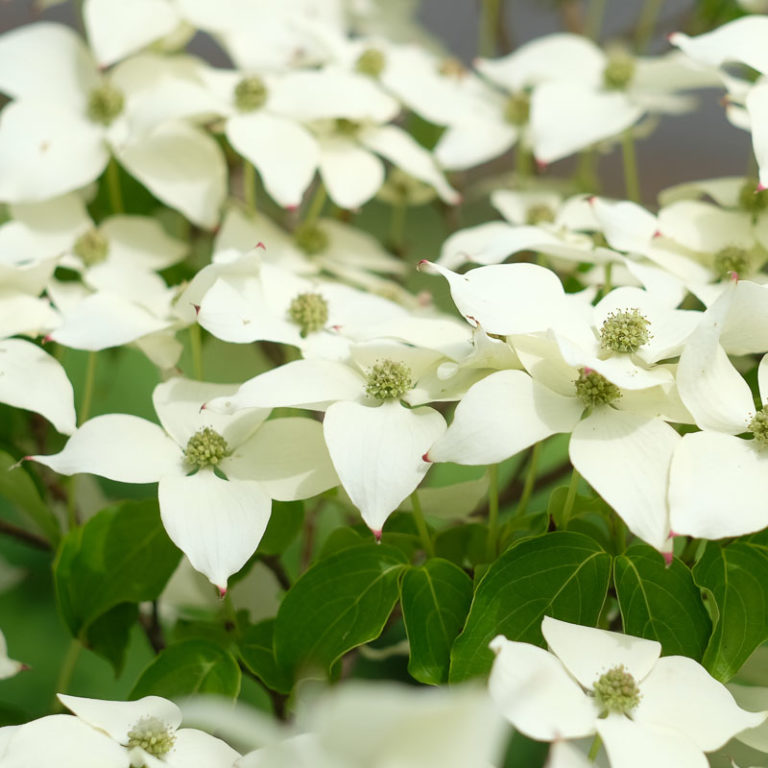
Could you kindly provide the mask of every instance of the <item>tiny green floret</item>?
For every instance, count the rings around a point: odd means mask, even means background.
[[[504,118],[510,125],[521,126],[527,124],[530,116],[530,95],[522,90],[521,92],[514,93],[509,96],[504,107]]]
[[[375,78],[379,76],[383,70],[386,64],[386,56],[381,50],[374,48],[368,48],[362,52],[356,61],[355,66],[356,71],[362,74]]]
[[[747,274],[752,270],[753,260],[752,254],[745,249],[734,246],[728,246],[715,254],[713,267],[715,272],[720,279],[727,279],[734,273],[739,276]]]
[[[196,468],[213,467],[217,466],[229,451],[226,440],[217,432],[208,426],[197,431],[188,441],[184,454],[186,462]]]
[[[360,130],[362,126],[360,122],[346,118],[338,118],[334,120],[335,130],[341,135],[349,137],[354,137]]]
[[[748,430],[752,432],[753,436],[758,448],[763,449],[768,448],[768,404],[758,411],[749,423]]]
[[[595,682],[593,689],[596,703],[600,711],[600,717],[606,717],[612,713],[629,715],[638,704],[641,698],[641,693],[633,676],[625,669],[624,665],[619,665],[606,672]]]
[[[579,377],[575,381],[576,395],[587,408],[611,403],[621,397],[621,392],[619,388],[597,372],[588,368],[580,368]]]
[[[124,106],[124,96],[122,91],[108,83],[104,84],[90,91],[87,108],[87,115],[91,121],[105,125],[109,125],[122,113]]]
[[[611,90],[624,90],[629,85],[635,74],[636,65],[633,57],[625,51],[617,51],[609,57],[608,61],[603,71],[603,83],[605,88]]]
[[[303,339],[310,333],[322,330],[328,321],[328,304],[325,298],[318,293],[307,292],[297,295],[290,303],[288,312],[290,320],[300,327],[300,335]]]
[[[739,194],[739,204],[741,208],[755,215],[760,213],[768,208],[768,189],[760,189],[757,180],[748,179],[741,188]]]
[[[555,218],[555,213],[551,207],[543,203],[539,203],[531,206],[527,209],[526,216],[526,224],[531,225],[535,225],[544,222],[554,222]]]
[[[109,243],[106,237],[95,228],[91,228],[77,238],[73,247],[74,254],[80,258],[87,267],[93,266],[106,260],[109,250]]]
[[[173,748],[176,738],[175,734],[171,728],[156,717],[148,716],[140,719],[131,729],[128,733],[128,742],[127,747],[132,748],[139,747],[149,754],[159,758],[167,754]]]
[[[381,401],[399,399],[408,391],[413,388],[414,384],[410,368],[404,363],[386,359],[375,364],[368,373],[366,388],[367,394]]]
[[[321,253],[326,250],[329,244],[329,238],[325,231],[318,225],[312,222],[305,222],[297,227],[294,233],[294,240],[300,249],[305,253],[309,255],[315,255]]]
[[[263,107],[266,102],[268,94],[267,88],[263,80],[257,76],[249,76],[239,81],[234,90],[234,99],[236,108],[242,112],[249,112],[257,110]]]
[[[620,353],[633,353],[649,341],[650,335],[649,331],[650,321],[635,308],[612,312],[608,315],[603,323],[600,333],[601,341],[601,347],[605,350]]]

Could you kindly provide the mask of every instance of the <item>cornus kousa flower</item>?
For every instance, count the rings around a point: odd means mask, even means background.
[[[498,636],[490,644],[496,655],[489,683],[490,693],[503,715],[521,732],[537,740],[576,739],[598,734],[604,745],[612,768],[639,768],[650,765],[662,768],[701,768],[708,764],[703,754],[718,749],[740,731],[762,724],[767,713],[741,710],[727,689],[690,658],[679,656],[660,657],[662,647],[658,642],[573,624],[546,617],[542,620],[542,632],[550,650]]]
[[[0,679],[6,679],[15,676],[17,673],[26,668],[24,664],[8,657],[7,646],[5,638],[1,630],[0,632]],[[0,749],[0,757],[2,753]]]
[[[288,500],[311,497],[338,484],[322,440],[320,425],[311,419],[293,418],[266,421],[269,411],[251,408],[230,416],[201,410],[200,405],[213,397],[233,395],[235,387],[172,378],[156,387],[152,398],[163,428],[141,418],[120,414],[100,416],[83,423],[58,455],[29,457],[64,475],[86,472],[128,483],[157,483],[162,521],[171,539],[187,556],[194,568],[207,576],[222,592],[226,587],[228,577],[240,569],[257,548],[270,517],[271,499]]]

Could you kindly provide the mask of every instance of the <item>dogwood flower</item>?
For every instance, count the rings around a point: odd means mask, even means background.
[[[662,647],[658,642],[565,622],[545,616],[541,628],[550,650],[498,636],[490,644],[496,655],[489,682],[490,693],[503,715],[519,730],[533,739],[549,741],[580,738],[598,733],[605,747],[612,768],[639,768],[650,765],[662,768],[698,768],[706,764],[703,754],[718,749],[739,731],[762,724],[768,712],[747,712],[739,707],[727,689],[690,658],[679,656],[660,657]]]
[[[220,590],[225,590],[228,577],[240,569],[257,548],[270,517],[271,499],[290,500],[314,496],[338,483],[320,436],[320,425],[309,419],[293,418],[266,421],[269,411],[251,408],[230,416],[200,410],[200,406],[208,399],[233,395],[235,387],[174,378],[157,386],[152,397],[162,427],[138,417],[121,414],[100,415],[82,424],[59,454],[28,457],[66,475],[86,472],[128,483],[157,483],[162,521],[170,538],[187,556],[194,568],[207,576]]]
[[[7,654],[7,645],[4,634],[0,630],[0,679],[6,679],[12,677],[26,667],[23,663],[9,658]]]

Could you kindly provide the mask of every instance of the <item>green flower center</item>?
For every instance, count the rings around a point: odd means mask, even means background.
[[[326,250],[329,244],[329,238],[325,231],[317,224],[305,222],[297,227],[294,233],[294,240],[300,249],[309,255],[316,255]]]
[[[740,276],[748,273],[751,269],[753,262],[752,254],[744,249],[734,246],[728,246],[715,254],[713,267],[715,272],[720,279],[728,279],[733,272]]]
[[[357,121],[346,118],[337,118],[335,121],[335,130],[339,133],[345,136],[352,137],[356,135],[361,129],[361,124]]]
[[[765,406],[757,412],[748,425],[748,430],[752,432],[755,441],[760,449],[764,449],[768,448],[768,406]]]
[[[91,121],[105,125],[111,124],[116,117],[120,115],[124,107],[124,96],[121,90],[107,83],[106,83],[90,91],[87,108],[87,115]]]
[[[300,335],[303,339],[310,333],[321,330],[328,321],[328,304],[324,297],[317,293],[304,293],[298,295],[292,300],[288,310],[290,319],[300,327]]]
[[[620,389],[596,371],[588,368],[580,368],[579,376],[575,383],[576,395],[587,408],[610,403],[621,397]]]
[[[107,257],[109,250],[109,243],[106,237],[95,228],[92,228],[77,238],[73,247],[73,251],[82,261],[88,267],[89,267],[104,261]]]
[[[602,348],[613,352],[624,353],[634,353],[641,346],[647,343],[650,337],[649,329],[650,321],[636,308],[611,312],[603,323],[600,333]]]
[[[414,386],[410,369],[405,363],[386,359],[375,364],[369,372],[367,377],[366,392],[371,396],[382,401],[397,399],[401,397]]]
[[[374,78],[379,76],[385,67],[386,61],[385,55],[381,50],[374,48],[370,48],[363,51],[358,58],[355,64],[356,71],[360,73]]]
[[[509,96],[504,107],[504,119],[509,123],[517,126],[524,125],[528,122],[530,113],[530,98],[528,94],[524,92],[518,92]]]
[[[526,224],[531,225],[535,225],[544,222],[554,222],[555,218],[555,213],[551,207],[542,203],[541,203],[530,206],[527,210],[526,215]]]
[[[140,747],[148,753],[156,757],[162,757],[170,751],[175,742],[175,734],[171,728],[156,717],[149,716],[140,719],[128,733],[128,748]]]
[[[264,106],[267,100],[268,92],[266,85],[260,77],[254,76],[250,76],[241,80],[236,86],[234,92],[234,100],[237,109],[242,112],[249,112],[257,110]]]
[[[757,214],[768,208],[768,189],[762,190],[758,190],[758,182],[750,178],[741,188],[739,195],[739,205],[745,210],[753,214]]]
[[[226,440],[217,432],[208,426],[197,431],[188,441],[184,454],[185,462],[197,468],[203,468],[209,466],[217,466],[229,451]]]
[[[636,67],[634,58],[624,51],[617,52],[610,56],[606,65],[603,71],[603,81],[605,89],[614,90],[622,90],[626,88],[634,76]]]
[[[600,711],[600,716],[604,717],[611,713],[628,714],[637,706],[641,698],[641,693],[632,675],[627,671],[622,664],[604,673],[596,682],[593,687],[595,699]]]
[[[438,70],[441,75],[448,77],[453,77],[458,78],[464,76],[467,72],[466,68],[458,58],[452,57],[447,57],[441,62]]]

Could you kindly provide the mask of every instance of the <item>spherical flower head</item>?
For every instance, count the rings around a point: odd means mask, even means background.
[[[217,466],[229,451],[226,440],[218,433],[210,427],[206,427],[197,431],[189,440],[184,452],[185,461],[189,464],[198,469],[210,466]]]
[[[530,114],[530,97],[528,93],[522,91],[514,93],[509,96],[504,107],[504,119],[510,124],[518,126],[527,124]]]
[[[741,188],[739,194],[739,204],[741,208],[755,215],[760,213],[768,208],[768,189],[758,189],[758,182],[752,179],[748,179]]]
[[[263,107],[266,102],[268,93],[267,87],[261,78],[257,76],[249,76],[239,81],[234,90],[234,99],[236,108],[242,112],[249,112],[257,110]]]
[[[543,222],[554,222],[555,218],[555,213],[551,207],[542,203],[541,203],[530,206],[527,210],[526,215],[526,224],[531,225],[536,225]]]
[[[326,250],[329,244],[329,239],[327,234],[320,226],[315,223],[305,222],[297,227],[294,233],[294,239],[299,248],[305,253],[309,255],[315,255],[321,253]]]
[[[642,695],[634,678],[625,668],[624,665],[619,665],[600,676],[593,686],[594,697],[602,718],[612,713],[629,715],[639,702]]]
[[[726,279],[730,277],[733,272],[739,275],[747,274],[751,269],[753,260],[751,253],[744,249],[734,246],[728,246],[715,254],[713,267],[715,272],[720,279]]]
[[[763,406],[755,415],[749,423],[748,430],[752,432],[756,444],[758,448],[764,450],[768,448],[768,406]]]
[[[438,69],[439,73],[444,76],[458,78],[463,77],[468,72],[461,60],[455,57],[447,57],[441,61]]]
[[[156,717],[150,716],[141,718],[131,729],[128,733],[128,748],[134,748],[139,747],[149,754],[159,758],[166,755],[174,745],[176,737],[172,729]]]
[[[625,51],[617,51],[610,55],[603,71],[603,83],[605,88],[611,90],[624,90],[629,84],[634,77],[636,65],[633,57]]]
[[[89,267],[102,262],[107,258],[109,247],[109,243],[106,237],[95,228],[92,228],[78,237],[73,247],[73,251],[82,261],[85,265]]]
[[[596,371],[588,368],[580,368],[578,378],[575,382],[576,393],[578,397],[587,408],[610,403],[621,397],[620,389]]]
[[[381,401],[399,399],[414,386],[410,369],[405,363],[386,359],[375,364],[368,373],[366,388],[367,394]]]
[[[601,346],[604,350],[621,353],[633,353],[649,341],[650,335],[649,331],[650,321],[636,308],[611,312],[604,321],[600,332]]]
[[[346,118],[337,118],[334,123],[336,131],[343,136],[352,137],[356,136],[359,132],[362,126],[358,121],[353,120]]]
[[[105,125],[109,125],[122,113],[124,106],[124,96],[122,91],[108,83],[104,84],[92,90],[89,95],[87,109],[87,114],[90,120],[97,123]]]
[[[381,50],[374,48],[368,48],[362,52],[356,61],[355,66],[356,71],[362,74],[375,78],[379,76],[383,70],[386,64],[386,56]]]
[[[290,303],[288,312],[290,320],[300,327],[300,335],[303,339],[310,333],[321,330],[328,321],[328,303],[322,295],[308,292],[297,295]]]

